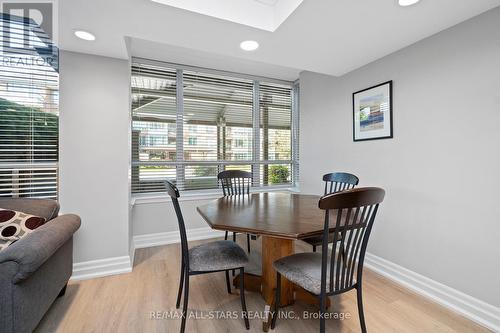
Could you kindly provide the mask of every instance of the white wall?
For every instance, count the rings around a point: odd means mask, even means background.
[[[360,176],[362,185],[378,185],[387,189],[387,195],[372,236],[369,251],[379,256],[499,307],[500,295],[494,279],[500,274],[498,258],[500,251],[495,244],[500,233],[498,195],[493,191],[500,186],[500,158],[495,145],[500,141],[500,107],[500,8],[418,43],[342,77],[338,78],[306,72],[301,74],[301,115],[300,119],[301,189],[304,193],[322,193],[320,177],[323,173],[339,170],[354,172]],[[129,61],[61,51],[60,106],[60,200],[63,212],[73,212],[82,216],[82,226],[75,237],[75,263],[129,255],[129,236],[178,230],[170,201],[136,204],[132,211],[132,231],[129,218],[130,110],[129,100],[130,70]],[[352,143],[352,92],[390,79],[394,80],[394,140]],[[206,200],[181,201],[188,229],[207,227],[195,209]]]
[[[75,236],[74,257],[76,263],[105,258],[129,256],[129,185],[130,123],[129,112],[130,67],[129,61],[62,51],[60,59],[60,202],[62,211],[66,213],[76,213],[82,217],[82,226]]]
[[[496,306],[500,306],[500,289],[497,281],[500,274],[500,251],[498,244],[500,233],[500,207],[498,203],[500,183],[500,157],[499,153],[500,131],[500,7],[395,53],[340,78],[336,78],[307,72],[301,74],[301,103],[300,136],[301,158],[300,172],[301,191],[308,193],[322,193],[321,174],[333,171],[347,171],[359,175],[362,186],[374,185],[386,188],[387,194],[370,241],[369,252]],[[353,143],[352,138],[352,92],[392,79],[394,83],[394,139]]]
[[[133,231],[133,236],[140,235],[168,232],[176,232],[179,230],[174,208],[170,198],[166,198],[153,202],[146,203],[144,202],[135,204],[132,211]],[[183,193],[181,193],[181,199],[180,204],[187,229],[208,228],[209,226],[202,218],[200,214],[196,211],[196,207],[209,202],[215,198],[210,199],[182,200]]]

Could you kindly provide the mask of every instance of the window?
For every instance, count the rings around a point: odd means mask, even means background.
[[[132,193],[160,192],[164,190],[163,181],[167,179],[175,183],[181,190],[217,189],[217,173],[224,170],[237,169],[251,171],[253,175],[253,186],[292,186],[296,184],[298,171],[297,146],[292,144],[297,130],[295,95],[299,87],[287,82],[246,78],[241,75],[178,67],[140,59],[133,59],[131,84],[132,92]],[[150,139],[159,136],[164,138],[161,144]]]
[[[233,145],[237,148],[241,148],[247,146],[248,146],[248,140],[240,139],[235,139],[235,145]]]
[[[5,38],[0,46],[0,126],[0,197],[24,197],[57,198],[58,186],[58,64],[57,51],[40,28],[34,21],[28,21],[18,17],[0,14],[0,37]]]

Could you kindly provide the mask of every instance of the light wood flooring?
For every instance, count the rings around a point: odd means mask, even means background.
[[[178,286],[180,263],[180,244],[136,250],[133,273],[69,283],[65,296],[55,301],[35,332],[39,333],[46,332],[111,332],[115,333],[130,332],[179,332],[180,319],[167,319],[167,314],[173,314]],[[441,332],[488,332],[490,331],[463,317],[408,290],[366,269],[365,270],[363,290],[367,328],[370,333]],[[240,311],[239,291],[233,288],[231,296],[226,290],[224,272],[191,277],[188,308],[199,316],[220,316],[227,312]],[[327,332],[360,332],[357,310],[355,290],[343,295],[331,298],[334,313],[342,313],[351,318],[342,320],[327,319]],[[241,319],[212,320],[208,319],[187,319],[186,332],[245,332],[244,325]],[[283,319],[278,321],[275,332],[312,332],[319,331],[319,321],[314,319]],[[264,309],[265,304],[260,294],[246,291],[247,308],[257,317]],[[302,317],[304,312],[315,312],[318,308],[299,302],[282,310],[293,311],[297,317]],[[262,332],[262,319],[256,318],[250,320],[250,332]],[[301,242],[296,242],[296,251],[308,250],[307,246]],[[260,240],[252,241],[252,251],[259,252]],[[153,320],[151,312],[159,312],[163,318]],[[246,249],[245,239],[241,238],[239,242]],[[191,246],[206,241],[190,242]]]

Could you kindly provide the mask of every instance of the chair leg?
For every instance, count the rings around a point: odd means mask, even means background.
[[[185,332],[185,328],[187,316],[188,297],[189,289],[189,273],[185,271],[185,279],[184,298],[183,302],[182,319],[180,332],[183,333]]]
[[[362,289],[361,284],[358,284],[356,289],[357,291],[358,315],[359,313],[360,324],[362,333],[366,333],[367,332],[365,320],[364,315],[363,305],[362,298]]]
[[[228,240],[228,231],[225,231],[225,240]]]
[[[316,245],[313,245],[313,252],[317,252],[316,247]]]
[[[324,333],[326,328],[325,326],[326,324],[325,320],[326,306],[326,297],[328,297],[324,294],[322,295],[320,295],[320,333]]]
[[[226,269],[225,274],[226,280],[227,290],[230,295],[231,293],[231,288],[230,284],[229,271],[227,270]]]
[[[276,324],[277,318],[279,316],[278,313],[280,304],[281,292],[281,275],[278,271],[277,274],[277,281],[276,286],[275,299],[274,314],[272,318],[271,327],[271,329],[274,329]]]
[[[244,318],[245,326],[247,330],[250,328],[245,300],[244,285],[244,268],[240,268],[240,295],[242,310],[242,314]]]
[[[233,232],[233,242],[236,242],[236,234],[237,233]],[[232,273],[233,278],[235,275],[235,271],[233,268]]]
[[[249,254],[250,252],[250,234],[247,234],[247,248]]]
[[[176,305],[177,310],[180,306],[181,294],[182,294],[184,278],[184,269],[185,271],[184,263],[182,263],[181,266],[181,272],[180,277],[178,294],[176,304]]]

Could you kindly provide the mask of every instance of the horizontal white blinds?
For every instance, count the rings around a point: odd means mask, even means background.
[[[30,197],[57,198],[58,182],[58,89],[57,50],[50,45],[50,40],[33,21],[26,21],[21,18],[2,14],[0,21],[0,34],[4,38],[0,53],[1,60],[0,65],[0,197]],[[52,52],[47,55],[47,49]]]
[[[150,66],[140,66],[133,63],[132,70],[131,86],[132,92],[132,175],[132,193],[164,191],[163,181],[167,179],[172,181],[176,179],[176,167],[161,162],[176,162],[176,148],[177,128],[176,124],[177,110],[177,75],[176,70]]]
[[[216,175],[222,170],[239,169],[256,173],[253,186],[276,185],[289,185],[293,182],[291,144],[292,86],[261,83],[257,81],[229,75],[185,69],[181,70],[134,61],[132,67],[132,151],[132,193],[164,191],[163,182],[168,179],[184,190],[209,189],[218,187]],[[258,112],[268,117],[260,123],[260,142],[255,143],[254,118]],[[254,93],[259,83],[262,89],[259,98],[261,107],[255,102]]]
[[[184,91],[184,110],[183,114],[184,124],[184,156],[186,161],[209,161],[252,160],[252,114],[253,82],[245,80],[185,71],[183,75]]]
[[[259,88],[260,135],[260,146],[261,160],[286,161],[290,161],[290,163],[280,163],[268,165],[264,165],[261,170],[262,183],[266,185],[279,185],[291,183],[293,179],[292,156],[292,91],[290,86],[266,83],[262,82]]]

